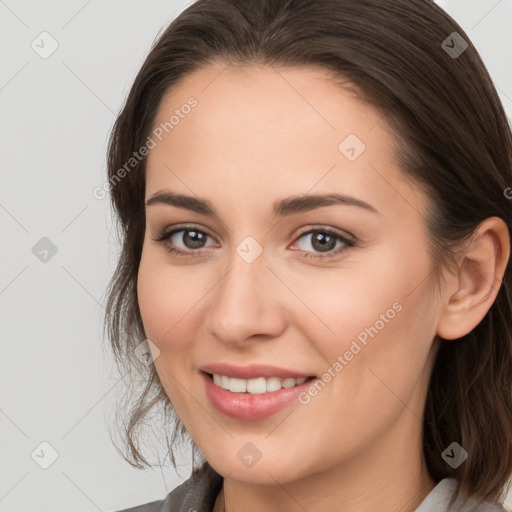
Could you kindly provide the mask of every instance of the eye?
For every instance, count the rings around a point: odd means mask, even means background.
[[[324,228],[316,228],[303,233],[296,240],[307,240],[303,243],[295,242],[295,245],[299,245],[299,249],[305,252],[304,257],[312,259],[318,259],[334,257],[347,250],[355,245],[354,241],[330,229]],[[317,254],[309,252],[307,248],[312,248]],[[335,246],[339,243],[338,247]]]
[[[166,232],[162,232],[157,238],[153,238],[153,240],[164,245],[166,249],[170,252],[180,256],[192,257],[200,255],[197,249],[201,249],[205,248],[206,239],[211,238],[207,233],[192,226],[182,226],[181,228]],[[179,246],[180,242],[183,246]]]
[[[304,258],[315,259],[325,259],[337,256],[354,246],[356,242],[328,228],[315,228],[305,232],[298,236],[297,241],[290,247],[298,246],[299,250],[304,253]],[[207,248],[206,243],[208,238],[213,238],[208,233],[193,226],[182,226],[178,229],[174,229],[170,231],[165,231],[153,239],[155,242],[162,243],[167,250],[177,256],[194,257],[203,255],[201,249]],[[299,242],[304,239],[307,243]],[[313,253],[308,249],[313,248]]]

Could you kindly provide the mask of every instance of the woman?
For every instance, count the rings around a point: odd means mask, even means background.
[[[512,317],[510,252],[512,163],[512,136],[503,108],[483,63],[464,31],[439,7],[429,0],[198,0],[173,21],[156,42],[136,78],[112,133],[108,155],[109,186],[124,245],[109,291],[106,326],[120,368],[138,368],[145,387],[126,420],[127,459],[138,468],[148,464],[137,441],[145,418],[160,405],[171,458],[180,438],[189,438],[203,465],[163,500],[136,507],[131,511],[381,511],[500,511],[512,469]]]

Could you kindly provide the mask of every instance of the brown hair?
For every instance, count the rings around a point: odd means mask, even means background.
[[[173,410],[153,365],[144,367],[133,354],[136,346],[146,338],[138,306],[136,284],[145,228],[145,158],[120,180],[116,173],[147,140],[163,95],[188,74],[213,62],[260,63],[272,66],[298,66],[319,65],[354,85],[365,101],[382,110],[397,136],[397,159],[404,173],[425,189],[431,205],[427,222],[431,249],[437,269],[453,261],[454,247],[466,240],[483,220],[493,215],[502,218],[512,232],[512,207],[505,191],[512,185],[512,133],[500,99],[482,60],[463,29],[431,0],[198,0],[174,19],[154,44],[136,78],[112,130],[108,151],[108,172],[112,203],[119,222],[122,250],[118,265],[109,285],[105,325],[118,365],[123,369],[139,368],[144,389],[127,411],[128,419],[123,431],[129,452],[125,457],[135,467],[150,465],[138,448],[140,429],[155,405],[160,405],[173,427],[172,439],[166,441],[174,465],[173,444],[178,436],[187,436],[183,425]],[[448,476],[459,479],[457,491],[497,501],[512,472],[512,268],[509,262],[496,300],[481,323],[471,332],[457,341],[442,340],[432,375],[425,407],[423,447],[429,472],[436,482]],[[455,440],[469,453],[466,462],[454,469],[440,455]],[[461,37],[468,46],[459,56],[449,52],[451,48],[461,48]]]

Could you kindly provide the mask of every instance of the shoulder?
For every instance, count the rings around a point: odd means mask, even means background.
[[[512,511],[499,503],[479,500],[474,496],[465,501],[460,496],[455,501],[455,494],[458,484],[457,478],[445,478],[439,482],[415,512],[512,512]]]
[[[195,470],[189,478],[170,492],[165,499],[155,501],[130,508],[117,511],[118,512],[211,512],[216,498],[222,486],[223,479],[206,461],[201,467]]]

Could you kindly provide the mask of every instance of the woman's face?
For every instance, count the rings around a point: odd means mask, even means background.
[[[421,459],[421,434],[423,407],[437,344],[433,342],[441,312],[441,297],[432,292],[433,269],[428,250],[425,217],[427,197],[402,175],[393,158],[393,135],[378,112],[329,80],[327,72],[316,68],[275,69],[253,65],[235,68],[217,64],[191,74],[163,98],[155,124],[147,162],[146,197],[146,230],[138,278],[138,298],[146,335],[158,348],[155,366],[168,397],[200,450],[218,472],[246,482],[286,483],[334,467],[339,471],[386,467]],[[300,385],[300,390],[245,394],[222,390],[204,376],[202,367],[225,363],[239,368],[259,364],[318,378]],[[293,397],[273,410],[271,404],[288,392]],[[153,240],[170,231],[176,232],[163,242]],[[189,200],[170,200],[171,194],[188,196]],[[168,201],[156,199],[158,193],[168,193]],[[330,194],[346,199],[326,201]],[[229,378],[231,370],[220,369]],[[170,252],[171,247],[186,254]]]

